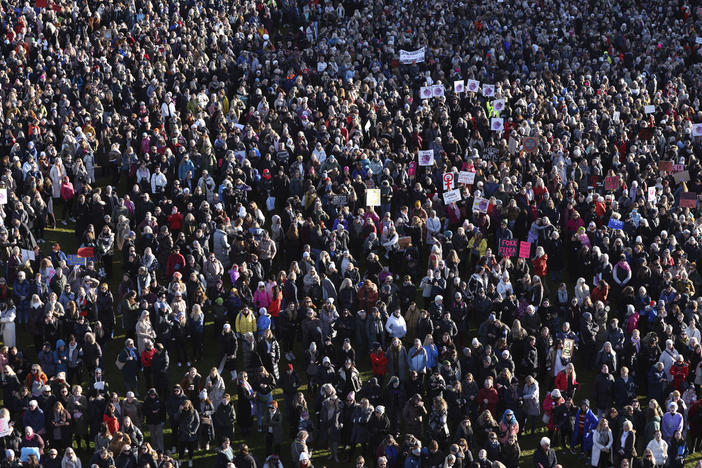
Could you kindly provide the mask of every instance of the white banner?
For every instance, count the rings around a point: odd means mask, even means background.
[[[485,213],[487,212],[489,205],[489,200],[485,198],[477,197],[476,197],[473,204],[472,209],[475,213],[475,211]]]
[[[434,97],[444,97],[445,93],[445,90],[444,85],[433,85],[432,88],[432,92]]]
[[[410,64],[414,62],[418,63],[425,61],[425,48],[423,47],[414,51],[400,50],[400,62],[404,64]]]
[[[467,83],[467,87],[468,91],[473,92],[478,92],[480,86],[480,82],[479,81],[470,79]]]
[[[432,87],[430,86],[424,86],[420,88],[420,98],[423,99],[428,99],[432,98],[433,93],[432,91]]]
[[[454,92],[458,94],[463,93],[465,90],[465,85],[464,80],[458,80],[454,81]]]

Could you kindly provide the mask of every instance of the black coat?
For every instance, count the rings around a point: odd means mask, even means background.
[[[181,412],[178,421],[178,440],[181,442],[195,442],[198,438],[200,423],[199,413],[193,409],[193,411],[187,412]]]

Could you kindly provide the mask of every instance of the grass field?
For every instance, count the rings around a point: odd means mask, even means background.
[[[122,348],[124,333],[118,319],[114,342],[107,347],[104,359],[106,376],[112,390],[124,396],[124,387],[120,371],[114,365],[116,355]],[[46,243],[42,245],[42,253],[49,254],[53,242],[60,242],[63,251],[69,254],[77,252],[78,244],[72,225],[63,226],[59,223],[57,228],[46,230]],[[203,376],[212,365],[217,365],[216,360],[218,345],[215,339],[216,333],[213,322],[206,320],[203,360],[196,365]],[[532,455],[539,439],[547,433],[542,426],[535,435],[519,436],[519,442],[522,450],[521,467],[533,466]],[[265,446],[263,434],[255,433],[243,441],[235,431],[234,447],[243,442],[247,443],[261,467],[265,458]],[[592,384],[593,374],[576,367],[581,387],[576,398],[592,398]],[[328,459],[329,451],[315,448],[311,462],[318,468],[324,466],[332,467],[351,466],[351,463],[336,463]],[[573,468],[586,466],[584,461],[569,453],[558,450],[559,461],[564,467]],[[31,345],[31,340],[27,331],[17,326],[18,342],[21,349],[34,358],[36,354]],[[214,447],[208,452],[200,451],[195,455],[194,466],[204,468],[215,461]],[[111,288],[115,297],[115,306],[119,300],[116,296],[117,285],[122,275],[121,255],[114,255],[115,263]],[[180,382],[187,369],[175,366],[172,357],[170,373],[171,383]],[[281,459],[285,467],[295,466],[290,459],[290,441],[286,440],[281,449]],[[364,381],[370,377],[370,366],[367,358],[359,357],[359,367],[362,372]],[[688,457],[686,466],[691,466],[702,457],[696,453]],[[236,395],[235,384],[226,378],[227,389],[232,395]],[[281,400],[281,392],[279,388],[273,393],[276,399]],[[299,357],[304,354],[297,346],[295,354]],[[168,442],[170,429],[166,430],[166,445],[171,446]],[[549,389],[541,387],[541,399]],[[87,454],[80,454],[83,461],[87,461]],[[473,336],[464,338],[464,342],[468,342]],[[60,207],[55,208],[56,213],[61,213]],[[587,356],[580,356],[581,360],[591,358]],[[143,392],[143,384],[140,383],[140,392]],[[206,319],[210,316],[206,310]],[[308,396],[308,404],[312,402]],[[553,286],[550,291],[556,291]],[[301,389],[306,392],[306,386]]]

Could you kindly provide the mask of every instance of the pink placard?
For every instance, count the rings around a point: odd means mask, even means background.
[[[524,241],[520,241],[519,252],[519,258],[529,258],[530,256],[531,243],[529,242]]]

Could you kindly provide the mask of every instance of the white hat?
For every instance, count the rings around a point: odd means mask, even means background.
[[[379,405],[375,407],[375,411],[383,415],[385,411],[385,407],[381,405]]]
[[[561,393],[559,389],[554,389],[551,393],[551,397],[554,398],[558,399],[561,397]]]
[[[259,312],[259,315],[265,315],[267,311],[268,310],[264,307],[261,307],[258,312]]]

